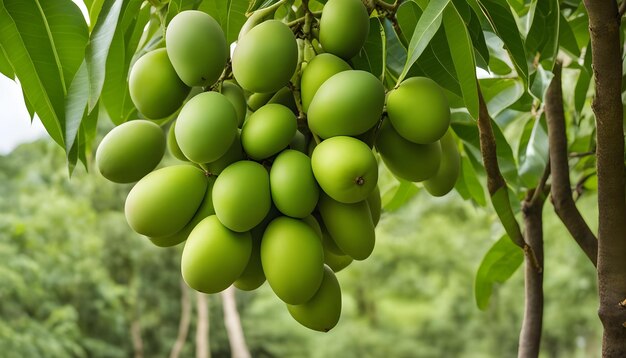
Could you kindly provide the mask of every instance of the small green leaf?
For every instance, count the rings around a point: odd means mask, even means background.
[[[386,191],[382,196],[382,207],[384,211],[390,212],[394,211],[402,207],[411,198],[418,193],[419,189],[414,183],[405,180],[399,179],[399,183]]]
[[[407,54],[406,50],[402,45],[393,27],[392,22],[388,19],[383,20],[383,27],[385,32],[386,46],[386,58],[385,60],[387,69],[390,76],[387,77],[392,77],[397,81],[405,63]]]
[[[15,79],[15,74],[13,68],[8,59],[7,56],[1,46],[0,47],[0,73],[7,77],[11,79]]]
[[[402,72],[397,80],[399,84],[405,77],[412,66],[418,59],[426,47],[441,25],[443,11],[450,1],[451,0],[431,0],[428,4],[422,15],[419,19],[412,36],[408,48],[407,59]]]
[[[475,283],[475,297],[478,308],[482,310],[486,310],[495,284],[499,283],[501,284],[507,281],[517,270],[523,262],[523,254],[522,250],[511,242],[507,235],[504,235],[491,247],[484,257],[477,271]]]
[[[560,12],[559,11],[559,0],[544,0],[540,1],[533,1],[531,7],[533,10],[532,24],[526,37],[525,45],[530,56],[543,63],[545,67],[551,70],[558,51],[559,29]]]
[[[478,119],[478,93],[476,75],[476,68],[472,43],[463,20],[452,3],[445,8],[443,15],[443,22],[448,44],[452,57],[457,77],[466,108],[472,117]]]
[[[246,14],[248,7],[248,0],[226,0],[222,1],[210,0],[205,0],[199,5],[198,10],[206,12],[214,18],[221,26],[226,36],[227,42],[230,44],[236,41],[238,37],[241,28],[247,19]]]
[[[486,205],[485,193],[482,185],[478,178],[478,176],[473,167],[472,163],[467,155],[462,155],[461,159],[461,174],[459,179],[457,183],[461,181],[467,190],[470,198],[478,205],[482,207]]]
[[[542,64],[539,64],[536,69],[536,70],[531,76],[530,80],[531,84],[529,90],[532,95],[537,99],[543,102],[543,98],[553,77],[553,72],[545,70]]]
[[[65,132],[65,149],[69,159],[69,151],[73,146],[79,130],[82,120],[85,115],[85,110],[87,106],[89,97],[89,89],[90,83],[86,61],[83,61],[70,86],[65,106],[66,121]]]
[[[561,13],[560,17],[559,32],[559,43],[562,49],[568,53],[575,58],[577,58],[580,56],[581,52],[572,29],[569,23]]]
[[[486,42],[485,35],[482,28],[479,17],[470,7],[471,15],[470,20],[467,26],[475,52],[476,64],[483,69],[488,70],[490,58],[489,50]]]
[[[548,161],[548,136],[543,124],[545,124],[545,116],[541,116],[540,120],[535,120],[529,140],[525,148],[525,154],[523,160],[520,161],[519,175],[522,181],[527,188],[535,188],[543,174]]]
[[[519,99],[525,91],[523,85],[520,80],[516,79],[500,78],[488,78],[479,80],[481,90],[487,104],[488,110],[492,117],[497,116],[500,112],[508,107]]]
[[[366,42],[363,47],[355,57],[353,57],[351,61],[354,69],[364,70],[369,72],[381,79],[383,78],[383,58],[384,54],[383,49],[383,39],[380,32],[384,31],[378,18],[374,17],[370,19],[369,33]]]

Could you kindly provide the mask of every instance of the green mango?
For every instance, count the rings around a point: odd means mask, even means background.
[[[330,331],[338,322],[341,314],[342,302],[342,297],[339,283],[331,268],[325,266],[323,279],[319,289],[309,301],[303,304],[297,305],[287,304],[288,311],[295,320],[304,326],[313,330],[324,332]]]
[[[251,115],[243,125],[241,136],[241,140],[244,151],[253,159],[258,160],[266,159],[279,152],[288,146],[296,132],[297,128],[297,121],[295,116],[289,108],[279,104],[266,104]]]
[[[181,150],[188,159],[196,163],[208,163],[216,160],[225,154],[235,139],[237,132],[237,114],[229,100],[222,94],[215,92],[204,92],[189,100],[182,109],[178,117],[175,129],[176,140]]]
[[[324,258],[322,244],[316,232],[306,223],[300,220],[282,216],[275,219],[266,228],[261,244],[261,256],[262,266],[268,282],[275,294],[283,301],[290,304],[303,304],[311,299],[320,286],[324,274],[323,265]]]
[[[450,124],[450,108],[445,94],[436,82],[426,77],[411,77],[403,81],[398,88],[391,90],[388,94],[386,101],[387,114],[395,130],[404,138],[414,143],[421,144],[430,144],[436,142],[445,134]]]
[[[303,153],[289,149],[282,152],[275,158],[270,171],[270,184],[272,199],[277,208],[285,215],[298,218],[303,218],[311,214],[316,207],[319,196],[319,189],[311,168],[311,159]]]
[[[296,69],[298,58],[298,48],[294,34],[286,24],[278,20],[268,20],[254,27],[239,40],[232,57],[232,69],[234,77],[241,87],[248,91],[261,93],[276,92],[286,85],[290,80]]]
[[[125,204],[125,216],[131,228],[138,233],[150,237],[162,237],[172,235],[179,231],[191,220],[203,201],[207,187],[207,178],[203,171],[191,165],[182,164],[159,169],[145,176],[132,188],[127,197]]]
[[[208,183],[205,195],[200,206],[190,221],[178,232],[172,235],[161,237],[149,237],[150,241],[155,245],[159,247],[169,247],[177,245],[186,240],[191,232],[200,221],[207,217],[215,214],[212,199],[212,190],[216,177],[211,176],[207,177],[207,183]]]
[[[382,205],[380,192],[378,185],[367,198],[367,200],[370,211],[374,225],[376,227],[381,217]]]
[[[96,165],[100,173],[109,180],[118,183],[129,183],[137,181],[153,170],[162,159],[166,144],[165,136],[162,129],[156,124],[146,120],[134,120],[122,124],[112,129],[102,140],[96,152]]]
[[[221,89],[221,93],[230,101],[234,108],[237,116],[238,127],[242,126],[245,119],[246,114],[247,110],[247,105],[245,97],[243,91],[239,86],[234,83],[230,81],[223,81]]]
[[[322,240],[323,234],[322,229],[318,220],[314,215],[309,215],[301,219],[304,222],[308,225],[315,231],[318,236],[320,240]]]
[[[247,104],[248,108],[253,112],[257,110],[269,102],[269,101],[275,94],[275,92],[270,92],[268,93],[253,93],[248,97]]]
[[[239,233],[231,231],[220,223],[216,216],[209,216],[201,221],[190,234],[185,244],[181,258],[181,270],[183,278],[187,285],[197,291],[208,293],[218,293],[229,287],[244,271],[249,261],[252,251],[252,240],[249,232]]]
[[[357,70],[341,71],[332,76],[319,87],[308,108],[308,123],[311,130],[323,139],[335,136],[355,136],[365,133],[376,125],[382,116],[385,99],[385,91],[381,81],[369,72]]]
[[[166,49],[162,48],[148,52],[138,59],[130,70],[129,79],[129,91],[131,99],[137,108],[146,118],[155,120],[167,117],[173,114],[181,107],[191,88],[181,81],[169,60]]]
[[[173,121],[169,128],[168,132],[167,141],[167,146],[169,151],[172,156],[181,161],[189,161],[184,155],[180,149],[176,140],[175,133],[175,127],[176,121]]]
[[[216,175],[220,174],[223,170],[231,164],[238,161],[245,159],[245,154],[242,147],[241,138],[239,131],[237,131],[235,138],[225,154],[215,161],[206,164],[205,166],[208,172],[212,174]]]
[[[288,108],[297,116],[299,112],[297,105],[296,105],[293,93],[288,87],[283,87],[273,95],[267,103],[271,103],[280,104]]]
[[[332,238],[338,247],[342,252],[356,260],[364,260],[372,253],[375,243],[375,231],[369,207],[366,200],[360,202],[349,204],[338,202],[325,195],[321,195],[318,205],[318,209],[322,218],[325,227]]]
[[[439,141],[429,144],[417,144],[409,141],[399,135],[389,123],[385,121],[379,131],[376,143],[376,147],[382,158],[387,168],[395,175],[403,179],[414,182],[418,182],[423,181],[432,177],[437,173],[440,165],[442,153]]]
[[[238,232],[248,231],[263,221],[270,209],[271,203],[269,176],[267,171],[261,164],[251,161],[244,160],[232,164],[222,171],[215,183],[212,191],[214,208],[217,216],[222,223],[231,230]]]
[[[357,55],[365,43],[369,32],[369,13],[361,0],[329,0],[324,6],[322,13],[319,29],[319,40],[325,51],[334,54],[347,60]]]
[[[460,172],[460,156],[458,150],[457,145],[450,128],[440,141],[442,152],[441,163],[437,172],[434,176],[423,182],[426,189],[431,195],[439,197],[444,195],[451,191],[454,188]]]
[[[209,86],[215,83],[222,73],[229,55],[229,47],[223,31],[218,22],[205,12],[194,10],[186,10],[175,15],[169,23],[165,35],[167,53],[176,72],[183,82],[189,86]]]
[[[306,139],[305,135],[301,132],[297,130],[294,136],[288,146],[291,149],[296,150],[302,153],[307,154],[307,146]]]
[[[350,65],[340,58],[331,54],[321,54],[314,57],[308,64],[303,72],[302,72],[300,85],[302,106],[305,113],[307,112],[310,104],[320,86],[328,79],[339,72],[351,70]]]
[[[234,286],[241,290],[248,291],[254,290],[261,286],[266,280],[262,266],[260,252],[261,242],[261,238],[255,238],[253,233],[252,236],[252,251],[248,262],[242,274],[234,281]]]
[[[335,273],[339,272],[350,265],[354,261],[351,257],[347,255],[338,255],[330,251],[325,247],[324,250],[325,264],[332,269]]]
[[[337,201],[348,203],[353,203],[361,201],[367,198],[377,185],[378,175],[378,166],[375,156],[368,146],[357,139],[350,137],[340,136],[327,139],[316,146],[311,156],[311,163],[314,176],[323,191]]]

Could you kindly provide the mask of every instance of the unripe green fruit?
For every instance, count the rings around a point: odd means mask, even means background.
[[[225,154],[215,161],[206,164],[205,166],[207,171],[212,174],[216,175],[220,174],[223,170],[231,164],[241,160],[245,160],[245,154],[242,147],[241,141],[241,137],[239,131],[237,131],[235,138],[233,142]]]
[[[233,74],[238,83],[246,90],[259,93],[276,92],[287,84],[296,70],[298,55],[298,50],[295,37],[287,25],[278,20],[268,20],[254,27],[240,39],[234,51],[232,59],[232,66]]]
[[[248,231],[260,223],[269,212],[271,203],[269,176],[267,170],[260,164],[250,161],[239,161],[228,166],[218,177],[213,188],[213,201],[216,214],[219,219],[225,226],[234,231],[241,232]]]
[[[345,255],[345,253],[338,247],[333,238],[332,238],[328,232],[327,228],[324,226],[322,229],[322,241],[325,252],[327,251],[331,252],[336,255]]]
[[[134,120],[122,124],[111,130],[103,139],[96,152],[96,164],[101,174],[109,180],[118,183],[128,183],[137,181],[154,169],[162,159],[165,149],[165,136],[159,126],[149,121],[143,120]]]
[[[424,77],[412,77],[403,81],[399,87],[389,92],[386,102],[388,117],[395,130],[403,137],[412,142],[420,144],[428,144],[436,142],[444,135],[450,124],[450,108],[443,90],[431,79]]]
[[[320,240],[322,240],[323,234],[322,229],[318,220],[314,215],[309,215],[301,219],[304,222],[312,228],[318,236]]]
[[[293,93],[288,87],[284,87],[277,92],[276,92],[268,102],[268,104],[274,103],[275,104],[279,104],[284,106],[288,108],[296,115],[298,114],[298,109],[294,98]]]
[[[286,217],[279,217],[271,222],[266,229],[261,244],[261,257],[263,270],[272,289],[281,300],[290,304],[302,304],[311,299],[320,286],[324,274],[323,263],[324,259],[321,241],[313,229],[303,221]]]
[[[297,130],[294,136],[289,144],[289,148],[298,151],[302,153],[307,154],[307,147],[306,138],[302,132],[298,131]]]
[[[301,96],[302,106],[305,113],[308,112],[308,108],[315,94],[321,85],[328,79],[339,72],[351,70],[351,67],[345,61],[338,57],[331,54],[322,54],[314,57],[308,64],[306,68],[302,73],[300,86],[301,90]]]
[[[205,195],[207,186],[207,179],[203,171],[191,165],[178,165],[160,169],[149,174],[139,181],[129,192],[125,205],[125,213],[128,223],[135,232],[150,237],[162,237],[174,234],[182,229],[193,217],[200,205]]]
[[[378,175],[378,167],[376,159],[368,146],[355,138],[341,136],[327,139],[317,145],[313,151],[311,158],[312,169],[315,177],[320,186],[329,196],[338,201],[346,203],[355,203],[366,199],[377,185]]]
[[[332,53],[345,59],[349,59],[353,57],[358,53],[365,43],[369,32],[369,16],[367,10],[364,5],[360,0],[329,0],[324,6],[320,21],[319,40],[325,51]]]
[[[260,160],[268,158],[286,148],[295,134],[297,129],[297,121],[295,116],[291,110],[283,105],[275,104],[267,104],[251,114],[244,124],[241,135],[241,140],[244,151],[253,159]]]
[[[216,216],[209,216],[203,220],[194,228],[186,242],[181,259],[181,269],[183,278],[189,287],[204,293],[217,293],[229,287],[244,271],[250,258],[252,250],[252,243],[250,233],[239,233],[231,231],[221,224]]]
[[[335,327],[339,320],[341,313],[342,300],[340,286],[334,273],[329,267],[325,266],[323,279],[319,289],[311,299],[310,301],[300,305],[287,305],[288,310],[292,317],[301,324],[306,327],[317,331],[326,332]]]
[[[229,48],[224,33],[217,21],[203,11],[187,10],[179,13],[172,19],[168,25],[166,33],[166,47],[168,55],[176,72],[183,82],[189,86],[210,86],[218,80],[225,66],[229,53]]]
[[[389,123],[385,121],[379,131],[376,143],[376,147],[388,169],[395,175],[406,180],[416,182],[422,181],[433,177],[437,172],[439,168],[441,160],[441,147],[439,142],[428,144],[417,144],[409,141],[400,136]]]
[[[175,129],[176,140],[181,150],[188,159],[196,163],[207,163],[217,160],[226,153],[235,138],[237,131],[237,116],[233,106],[225,96],[216,92],[205,92],[196,96],[185,104],[178,117]]]
[[[377,186],[368,197],[367,200],[370,211],[374,225],[376,227],[381,217],[382,205],[380,192],[378,186]]]
[[[376,125],[382,115],[385,98],[384,88],[381,82],[369,72],[357,70],[339,72],[328,79],[320,86],[312,100],[308,109],[308,121],[311,131],[323,138],[343,135],[354,136],[364,133]]]
[[[167,142],[167,146],[169,151],[172,156],[179,160],[184,161],[189,161],[184,155],[180,149],[176,140],[175,133],[175,128],[176,120],[170,126],[168,131]]]
[[[229,81],[226,81],[222,83],[221,93],[230,101],[234,108],[237,116],[238,127],[242,127],[246,114],[247,110],[247,106],[245,97],[242,89],[237,85]]]
[[[254,290],[262,285],[266,279],[263,271],[260,254],[261,238],[255,238],[252,234],[252,251],[248,262],[243,272],[233,284],[236,287],[241,290],[248,291]]]
[[[216,177],[210,176],[206,178],[208,183],[205,195],[200,206],[190,221],[179,231],[172,235],[161,237],[149,237],[150,241],[155,245],[161,247],[169,247],[177,245],[186,240],[191,232],[200,221],[207,217],[215,214],[215,213],[212,201],[212,190]]]
[[[292,150],[285,150],[277,156],[272,165],[270,172],[270,183],[272,199],[277,208],[285,215],[298,218],[303,218],[311,214],[317,204],[319,196],[319,189],[311,168],[311,161],[309,157],[300,152]]]
[[[249,109],[254,112],[263,106],[268,103],[269,100],[273,97],[275,93],[274,92],[271,92],[267,93],[253,93],[248,97],[247,104]]]
[[[440,141],[442,151],[441,164],[436,174],[432,177],[424,182],[424,186],[429,193],[434,196],[442,196],[451,191],[454,187],[458,178],[460,170],[460,157],[456,143],[450,129],[449,129]]]
[[[325,195],[321,195],[318,206],[324,224],[330,235],[341,251],[356,260],[364,260],[372,253],[375,243],[375,234],[373,221],[367,201],[363,201],[351,204],[347,204],[336,201]]]
[[[129,78],[129,90],[130,96],[137,109],[147,118],[152,119],[161,119],[169,116],[178,110],[189,93],[191,89],[180,80],[168,58],[166,48],[161,48],[147,53],[137,60],[130,71]]]
[[[335,273],[339,272],[351,264],[353,260],[350,256],[346,255],[338,255],[324,248],[324,252],[325,264],[332,269]]]

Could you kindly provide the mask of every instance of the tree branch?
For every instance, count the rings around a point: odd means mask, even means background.
[[[197,313],[196,336],[196,358],[210,358],[210,346],[209,331],[210,327],[209,318],[208,295],[200,292],[196,292],[197,304]]]
[[[177,338],[170,354],[169,358],[178,358],[184,346],[185,342],[187,338],[189,327],[191,319],[191,306],[190,302],[189,291],[186,284],[182,278],[180,279],[181,293],[181,317],[179,323],[179,328]]]
[[[236,306],[235,289],[232,285],[221,293],[224,316],[224,321],[228,336],[231,352],[231,357],[236,358],[250,358],[251,356],[246,343],[239,314]]]
[[[553,70],[554,76],[545,96],[545,111],[548,127],[550,167],[552,177],[551,198],[555,211],[571,235],[593,264],[597,267],[597,239],[578,210],[573,199],[570,180],[567,148],[568,146],[566,134],[561,83],[561,64],[556,62]]]
[[[622,17],[626,11],[626,0],[622,0],[622,2],[621,2],[618,10],[620,18],[621,17]]]

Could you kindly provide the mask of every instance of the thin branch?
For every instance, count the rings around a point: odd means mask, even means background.
[[[622,0],[622,1],[619,6],[618,13],[619,11],[619,16],[622,17],[626,12],[626,0]]]
[[[572,197],[567,150],[567,142],[561,83],[561,65],[558,61],[554,67],[554,77],[546,93],[545,110],[548,127],[550,162],[552,181],[551,195],[552,203],[557,214],[571,235],[594,265],[597,266],[597,239],[578,210]]]
[[[189,290],[186,284],[182,278],[180,279],[181,295],[181,317],[179,323],[179,327],[178,334],[176,340],[169,357],[172,358],[178,358],[181,353],[187,338],[188,333],[191,320],[191,306],[189,294]]]
[[[550,163],[550,159],[548,157],[548,163],[547,163],[541,178],[537,186],[533,192],[533,194],[530,200],[529,205],[535,205],[540,200],[545,200],[544,193],[544,189],[551,172],[550,167],[551,167]]]
[[[589,156],[595,155],[595,149],[594,151],[582,152],[572,152],[568,154],[568,157],[571,158],[581,158]]]

